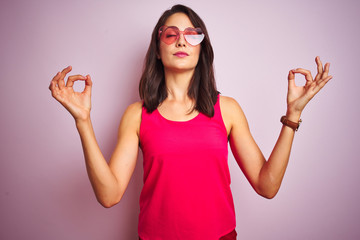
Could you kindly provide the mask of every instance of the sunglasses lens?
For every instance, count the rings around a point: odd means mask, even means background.
[[[204,34],[192,34],[190,35],[184,34],[184,36],[186,40],[190,45],[195,46],[201,43],[204,38]]]
[[[180,32],[175,29],[171,28],[166,28],[164,32],[161,35],[161,39],[164,43],[168,44],[168,45],[173,43],[175,42],[177,38],[179,33]]]

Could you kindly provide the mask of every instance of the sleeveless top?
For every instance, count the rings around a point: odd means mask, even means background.
[[[140,144],[143,154],[144,184],[140,197],[140,209],[138,231],[140,238],[144,240],[171,240],[175,239],[198,240],[217,240],[236,228],[234,205],[230,187],[230,175],[228,165],[228,145],[227,132],[220,111],[219,97],[214,107],[215,115],[211,119],[200,112],[194,119],[186,121],[172,121],[165,118],[156,110],[149,114],[143,106],[140,130]]]

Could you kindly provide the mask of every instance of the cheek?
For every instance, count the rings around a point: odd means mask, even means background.
[[[198,55],[200,55],[201,49],[201,45],[196,45],[198,46],[192,47],[192,50],[193,54]]]
[[[197,56],[197,59],[199,59],[201,51],[200,45],[199,47],[195,47],[197,48],[193,50],[195,51],[193,51],[195,56]]]
[[[166,57],[168,54],[170,50],[169,51],[169,46],[163,43],[161,43],[159,47],[159,53],[158,57],[161,59],[166,58]]]

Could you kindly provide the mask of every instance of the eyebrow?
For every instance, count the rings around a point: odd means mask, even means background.
[[[196,29],[201,27],[190,27],[192,26],[187,27],[183,30],[180,30],[179,27],[171,25],[172,26],[164,25],[165,26],[168,28],[170,27],[174,27],[181,31],[183,31],[189,28]]]

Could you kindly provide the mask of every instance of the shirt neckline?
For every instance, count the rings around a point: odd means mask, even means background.
[[[155,110],[160,117],[165,120],[169,122],[176,123],[186,123],[191,122],[197,119],[201,114],[201,112],[200,112],[194,117],[188,120],[183,121],[177,120],[172,120],[168,119],[162,115],[158,109]]]

